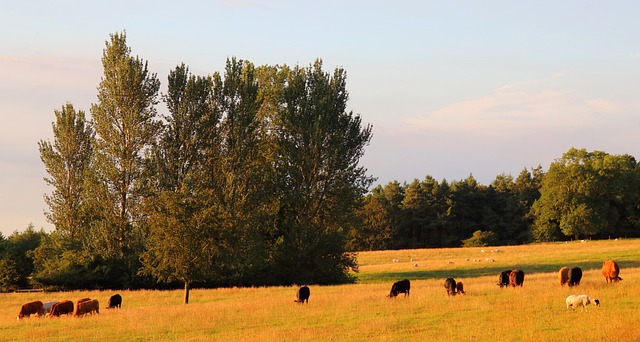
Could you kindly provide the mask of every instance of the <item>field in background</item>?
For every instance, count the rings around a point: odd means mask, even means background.
[[[183,291],[119,291],[123,298],[123,309],[111,310],[101,309],[100,315],[84,317],[34,318],[17,321],[15,317],[22,303],[33,300],[97,298],[103,308],[112,291],[83,291],[59,293],[16,293],[0,294],[0,339],[53,341],[122,340],[154,341],[163,340],[195,341],[218,340],[249,341],[291,341],[295,340],[322,341],[361,341],[378,340],[391,341],[422,340],[445,341],[492,341],[496,339],[511,341],[635,341],[640,337],[640,240],[610,240],[505,247],[476,248],[435,249],[368,252],[359,254],[361,282],[353,285],[331,286],[311,286],[309,305],[299,305],[293,302],[296,288],[288,287],[212,289],[192,290],[190,305],[181,304]],[[558,286],[556,273],[561,266],[577,266],[584,269],[583,284],[573,289]],[[498,272],[518,267],[526,272],[524,288],[500,288],[496,284]],[[601,308],[590,306],[588,312],[565,310],[564,297],[574,294],[587,294],[600,300]],[[622,283],[607,286],[600,272],[601,263],[608,258],[616,259],[621,268]],[[407,277],[413,282],[410,297],[386,298],[392,282]],[[448,297],[442,283],[447,276],[464,282],[467,296]]]

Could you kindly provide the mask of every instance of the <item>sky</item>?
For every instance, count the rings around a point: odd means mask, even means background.
[[[355,0],[302,1],[284,0],[190,0],[30,1],[0,0],[0,231],[6,236],[32,225],[37,229],[53,230],[44,215],[47,209],[43,196],[54,191],[43,180],[47,175],[39,156],[38,141],[52,139],[53,112],[69,102],[90,116],[90,105],[97,102],[97,89],[102,75],[101,55],[110,34],[125,31],[133,54],[147,61],[165,89],[167,72],[184,62],[196,76],[223,70],[227,58],[235,57],[260,65],[308,65],[321,58],[328,73],[339,66],[347,72],[348,110],[361,115],[364,124],[373,125],[373,137],[360,163],[382,186],[392,181],[409,182],[429,176],[454,182],[471,176],[487,186],[500,174],[516,176],[524,169],[540,166],[546,171],[551,163],[572,147],[640,157],[640,101],[640,1],[541,0],[533,1],[490,0],[397,1]]]

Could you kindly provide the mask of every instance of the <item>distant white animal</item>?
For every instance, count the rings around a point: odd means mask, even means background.
[[[586,295],[571,295],[566,298],[566,310],[568,310],[570,306],[574,311],[576,307],[581,306],[583,311],[584,310],[588,311],[587,306],[592,303],[594,303],[594,305],[599,307],[600,303],[598,299],[593,299]]]

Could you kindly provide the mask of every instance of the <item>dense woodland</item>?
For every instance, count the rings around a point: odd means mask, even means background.
[[[633,156],[572,149],[556,160],[545,174],[541,167],[523,170],[515,179],[510,175],[498,175],[490,185],[481,185],[470,175],[467,179],[448,182],[427,177],[408,183],[393,182],[371,188],[376,180],[358,163],[372,137],[372,127],[363,123],[360,116],[347,111],[346,72],[338,67],[332,74],[323,71],[321,60],[307,67],[258,66],[236,59],[228,60],[224,71],[205,76],[192,75],[184,63],[169,72],[166,94],[160,92],[160,81],[148,69],[147,62],[132,54],[124,33],[115,33],[106,42],[102,60],[104,72],[98,87],[97,102],[90,107],[90,117],[69,102],[54,112],[53,141],[39,141],[40,155],[49,175],[45,180],[53,191],[45,196],[48,220],[56,227],[53,232],[36,231],[33,227],[0,239],[0,288],[5,291],[28,287],[75,288],[154,288],[184,286],[186,303],[191,286],[244,286],[300,284],[329,284],[353,282],[357,265],[355,252],[365,250],[496,245],[585,238],[639,237],[639,168]],[[167,113],[157,113],[160,102],[166,106]]]

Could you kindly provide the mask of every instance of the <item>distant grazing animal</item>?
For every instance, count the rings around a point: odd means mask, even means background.
[[[571,286],[576,286],[580,285],[580,283],[582,276],[582,269],[578,267],[575,267],[570,270],[569,275],[569,280],[568,284],[571,288]]]
[[[563,286],[569,282],[569,275],[570,269],[567,267],[562,267],[559,272],[559,281],[561,286]]]
[[[45,315],[49,313],[54,305],[59,302],[54,300],[55,301],[48,301],[43,303],[43,311]]]
[[[294,301],[301,304],[308,303],[308,300],[310,296],[310,290],[308,286],[303,286],[298,289],[297,293],[296,298]]]
[[[607,283],[620,281],[623,279],[619,277],[619,271],[620,273],[619,267],[615,261],[613,260],[608,260],[603,263],[602,272],[603,276],[604,276]]]
[[[75,314],[74,314],[76,317],[83,316],[86,314],[93,314],[94,311],[97,314],[99,314],[99,304],[98,300],[94,299],[90,300],[84,301],[78,302],[76,306]]]
[[[512,270],[506,270],[508,271],[504,271],[499,274],[498,282],[497,286],[498,284],[501,288],[504,286],[508,286],[509,284],[509,275],[511,274]]]
[[[514,287],[519,286],[523,287],[524,277],[525,275],[523,271],[519,270],[514,270],[510,273],[509,278],[509,284]]]
[[[388,294],[388,297],[392,298],[398,296],[399,293],[404,293],[405,297],[409,295],[410,289],[410,281],[406,279],[393,283],[389,296]]]
[[[115,294],[109,298],[109,304],[107,308],[108,309],[117,308],[121,308],[122,300],[122,299],[121,295],[117,294]]]
[[[68,300],[64,300],[57,303],[52,307],[51,311],[48,315],[48,317],[58,317],[62,315],[66,315],[71,314],[74,312],[74,304],[72,301]]]
[[[584,310],[588,311],[587,306],[592,303],[599,307],[600,303],[598,299],[593,299],[586,295],[571,295],[566,298],[566,310],[568,310],[570,306],[574,311],[576,307],[581,306],[583,311]]]
[[[452,278],[447,278],[444,283],[444,287],[446,288],[447,294],[449,296],[455,296],[457,292],[456,288],[457,286],[456,281]]]
[[[457,294],[461,295],[465,295],[466,294],[464,290],[464,286],[462,282],[457,282],[456,285]]]
[[[40,316],[44,314],[43,307],[43,303],[40,301],[32,301],[34,302],[30,302],[23,304],[17,316],[18,320],[25,317],[29,317],[33,314]]]

